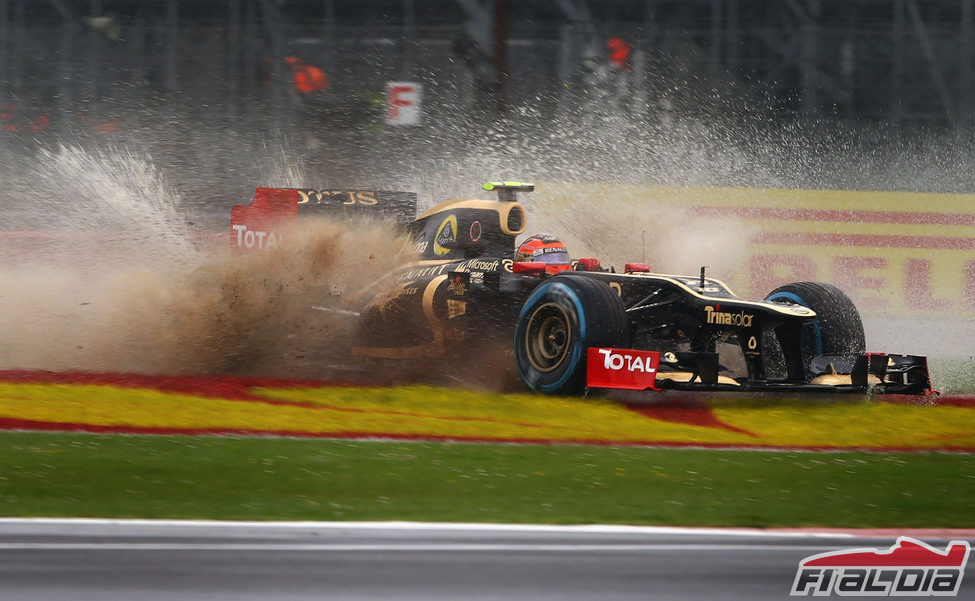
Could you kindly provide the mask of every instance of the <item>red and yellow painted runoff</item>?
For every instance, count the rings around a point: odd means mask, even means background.
[[[224,377],[188,378],[34,372],[0,372],[0,428],[7,429],[163,434],[207,434],[593,444],[811,449],[975,450],[975,400],[959,398],[936,401],[900,402],[842,399],[819,403],[790,399],[737,402],[724,398],[709,403],[684,399],[635,405],[600,399],[559,398],[526,394],[489,394],[429,387],[372,388],[316,383]]]

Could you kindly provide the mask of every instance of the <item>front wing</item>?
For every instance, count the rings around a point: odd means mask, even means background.
[[[927,395],[933,393],[926,358],[922,356],[867,353],[851,356],[818,356],[810,362],[811,377],[806,381],[733,379],[719,375],[718,353],[701,352],[664,353],[631,349],[601,348],[588,348],[587,361],[587,387],[593,388],[635,390],[744,391],[764,392],[781,391],[837,392],[884,394]]]

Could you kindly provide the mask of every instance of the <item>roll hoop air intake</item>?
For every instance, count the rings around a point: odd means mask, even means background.
[[[506,202],[517,202],[516,193],[520,191],[525,192],[533,192],[535,187],[533,183],[515,182],[487,182],[482,185],[482,188],[487,191],[497,191],[499,201]]]

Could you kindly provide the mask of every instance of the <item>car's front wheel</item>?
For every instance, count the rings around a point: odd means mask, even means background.
[[[781,286],[769,293],[765,301],[800,305],[816,311],[816,318],[804,324],[796,331],[776,332],[778,339],[769,338],[763,339],[764,354],[766,358],[766,369],[770,375],[787,373],[793,377],[809,377],[810,360],[820,355],[854,356],[865,352],[865,339],[864,330],[859,313],[851,299],[836,286],[818,282],[797,282]]]
[[[519,375],[524,383],[532,390],[552,394],[578,394],[585,389],[586,354],[589,347],[621,347],[628,343],[628,321],[618,295],[605,283],[597,279],[575,274],[566,274],[545,281],[536,288],[523,305],[515,329],[514,352]]]
[[[797,282],[778,287],[767,296],[766,301],[792,303],[808,307],[817,313],[816,319],[808,324],[803,333],[803,349],[812,356],[821,355],[853,355],[863,353],[865,349],[865,335],[859,312],[850,298],[838,288],[829,284],[817,282]]]

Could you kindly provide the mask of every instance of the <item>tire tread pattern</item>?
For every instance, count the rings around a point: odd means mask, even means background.
[[[865,352],[865,334],[859,313],[851,299],[837,287],[830,284],[818,282],[796,282],[781,286],[770,292],[767,298],[783,292],[795,295],[803,300],[803,304],[816,312],[822,346],[819,353],[827,355],[853,355]]]
[[[577,317],[585,321],[586,336],[584,340],[577,340],[572,343],[583,345],[583,351],[590,347],[618,347],[627,343],[629,332],[629,323],[621,301],[616,293],[605,283],[595,278],[581,274],[569,273],[559,275],[543,283],[538,287],[549,286],[559,283],[566,285],[576,294],[583,309],[583,314]],[[586,362],[585,351],[577,364],[568,366],[571,373],[562,385],[556,389],[541,390],[550,394],[563,394],[572,395],[581,393],[585,388]],[[531,388],[538,390],[522,372],[531,368],[524,359],[519,332],[520,328],[516,327],[515,351],[516,361],[523,380]],[[544,302],[544,296],[537,302]],[[573,355],[569,352],[567,358]]]

